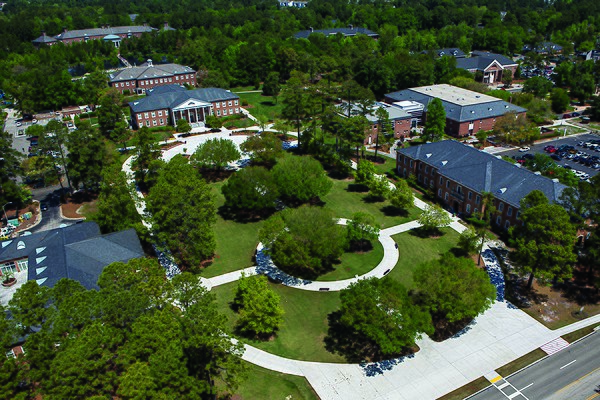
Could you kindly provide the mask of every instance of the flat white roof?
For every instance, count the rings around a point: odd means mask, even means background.
[[[434,85],[418,87],[409,89],[409,90],[433,97],[435,97],[447,102],[462,106],[473,105],[499,101],[500,99],[476,92],[446,84],[441,84],[437,85]]]

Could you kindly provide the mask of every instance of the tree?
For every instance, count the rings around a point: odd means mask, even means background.
[[[507,69],[504,69],[502,73],[502,84],[503,82],[505,88],[509,88],[512,84],[513,80],[513,75],[511,70]]]
[[[206,115],[205,123],[207,127],[212,128],[218,129],[222,128],[223,124],[222,119],[213,115],[208,115],[207,117]]]
[[[503,116],[498,118],[493,129],[494,134],[505,142],[519,145],[533,142],[540,138],[540,130],[535,125],[531,123],[523,116],[519,116],[513,112],[509,112]]]
[[[233,210],[254,211],[259,211],[275,207],[275,202],[279,195],[278,187],[272,175],[266,168],[251,166],[240,170],[228,179],[222,187],[222,192],[225,198],[225,206]]]
[[[70,134],[67,141],[68,157],[68,166],[73,185],[77,188],[81,184],[85,190],[94,188],[100,183],[102,169],[104,165],[110,162],[109,154],[104,141],[97,131],[88,124],[84,124]]]
[[[413,206],[414,202],[414,197],[412,191],[409,186],[406,180],[400,179],[395,183],[395,189],[391,191],[389,195],[389,199],[391,203],[395,208],[404,210],[409,208]]]
[[[182,118],[181,118],[177,120],[176,127],[177,132],[185,134],[191,132],[192,129],[191,126],[186,119]]]
[[[266,166],[270,166],[274,165],[277,159],[283,156],[284,152],[281,141],[271,132],[264,132],[261,134],[248,137],[240,146],[240,148],[243,152],[250,153],[250,157],[253,163],[258,164],[262,164]]]
[[[178,155],[171,159],[159,173],[157,182],[150,190],[147,200],[148,208],[152,215],[153,226],[156,230],[159,241],[166,244],[178,262],[189,268],[198,268],[201,262],[213,255],[215,248],[215,239],[212,227],[216,220],[216,212],[212,193],[210,188],[183,156]]]
[[[377,171],[373,163],[365,159],[360,159],[357,164],[357,168],[355,174],[355,182],[358,184],[367,185],[371,182]]]
[[[379,147],[380,139],[384,145],[390,142],[390,137],[393,141],[394,134],[393,125],[389,118],[389,114],[386,109],[382,107],[378,107],[376,111],[376,115],[378,123],[378,127],[377,131],[375,147],[375,161],[377,161],[377,155]]]
[[[263,275],[256,275],[254,276],[244,276],[239,280],[234,301],[234,305],[238,308],[239,318],[237,324],[237,328],[243,333],[260,336],[267,336],[272,334],[277,331],[283,322],[284,311],[280,304],[280,296],[269,287],[267,277]]]
[[[567,110],[570,103],[570,99],[568,94],[565,89],[558,88],[552,89],[551,96],[552,110],[556,113],[562,113]]]
[[[118,124],[124,120],[124,116],[121,107],[123,101],[123,97],[117,89],[109,88],[99,99],[99,106],[97,110],[98,123],[100,131],[106,138],[110,138],[113,130],[117,128]]]
[[[536,97],[541,98],[545,98],[552,89],[552,81],[544,77],[540,76],[535,76],[525,81],[523,88],[523,92],[528,93],[532,93]]]
[[[470,255],[476,253],[479,248],[480,240],[479,235],[474,228],[469,227],[469,228],[460,233],[457,245],[460,250],[466,255]]]
[[[262,94],[265,96],[271,96],[276,100],[280,92],[281,88],[279,82],[280,77],[278,72],[270,72],[267,76],[264,82],[262,90]]]
[[[490,308],[496,296],[496,288],[490,282],[488,274],[482,269],[477,268],[470,258],[458,258],[447,252],[441,259],[422,264],[415,270],[413,277],[420,302],[432,315],[433,320],[438,322],[436,327],[441,328],[448,322],[452,323],[472,319],[486,310]]]
[[[432,142],[441,140],[444,134],[446,123],[446,112],[440,99],[435,98],[428,104],[424,130],[422,136],[423,140]]]
[[[582,102],[586,101],[588,99],[595,94],[596,88],[596,84],[593,76],[589,73],[584,73],[572,82],[571,89],[571,96],[577,99]]]
[[[568,213],[560,206],[556,204],[550,204],[543,194],[539,190],[534,190],[521,200],[521,224],[510,228],[511,245],[514,249],[510,255],[510,259],[524,272],[530,273],[527,288],[531,289],[535,275],[548,279],[560,279],[570,277],[576,257],[573,249],[576,238],[576,231],[569,219]]]
[[[276,183],[282,196],[287,199],[295,202],[304,203],[327,194],[331,188],[333,184],[318,161],[308,156],[290,156],[282,159],[276,164],[272,171]]]
[[[36,281],[31,280],[26,282],[17,290],[8,304],[8,308],[15,322],[19,328],[21,335],[32,333],[36,327],[40,327],[46,320],[48,316],[48,312],[46,305],[50,295],[49,288],[43,286],[39,286]]]
[[[370,278],[360,280],[350,285],[350,287],[340,292],[341,305],[340,310],[341,315],[340,320],[344,327],[353,333],[355,340],[361,343],[366,352],[387,357],[398,355],[404,350],[415,345],[415,341],[421,337],[422,333],[431,333],[432,329],[430,317],[418,307],[412,303],[405,288],[395,280]]]
[[[42,181],[45,186],[57,183],[60,178],[60,172],[56,167],[53,157],[46,155],[34,156],[23,160],[21,166],[26,182],[33,182]]]
[[[593,96],[591,103],[591,107],[589,108],[590,114],[590,119],[594,120],[595,121],[600,121],[600,96]]]
[[[374,199],[378,199],[382,201],[386,199],[391,190],[390,183],[386,177],[382,175],[375,175],[368,184],[369,188],[369,196]]]
[[[297,131],[298,141],[298,147],[301,147],[301,132],[302,124],[310,118],[310,103],[309,105],[310,100],[306,92],[306,87],[308,84],[306,76],[302,73],[297,71],[292,71],[291,75],[286,84],[286,86],[283,92],[283,102],[282,115],[283,119],[294,125]]]
[[[346,244],[343,228],[336,223],[333,213],[329,210],[315,207],[304,206],[296,209],[287,209],[273,216],[266,221],[259,233],[259,239],[265,246],[275,265],[294,276],[312,279],[331,269],[333,264],[342,254]]]
[[[370,214],[359,212],[353,215],[351,220],[348,221],[347,226],[347,239],[351,248],[356,248],[362,251],[367,243],[370,245],[372,241],[377,239],[379,236],[380,228],[376,223],[374,217]]]
[[[438,205],[428,205],[423,211],[419,217],[418,221],[424,231],[431,234],[437,232],[440,228],[448,226],[453,221],[450,215]]]
[[[132,165],[135,170],[135,178],[138,183],[148,188],[151,186],[148,179],[152,172],[153,163],[158,160],[161,154],[160,149],[155,138],[147,127],[143,127],[134,134],[133,143],[135,147]]]
[[[352,146],[355,146],[356,150],[356,158],[357,162],[360,159],[359,150],[364,144],[365,139],[366,135],[366,130],[369,128],[370,124],[364,115],[356,115],[351,117],[344,119],[342,123],[343,135],[347,143]]]
[[[71,182],[67,162],[67,155],[66,150],[68,138],[68,130],[66,126],[58,121],[53,120],[48,122],[41,136],[39,136],[38,145],[41,151],[45,153],[49,152],[59,155],[60,163],[65,173],[65,174],[69,188],[71,188]],[[59,177],[59,182],[62,188],[62,181]]]
[[[230,140],[222,138],[214,138],[206,141],[199,146],[191,157],[190,159],[193,165],[203,168],[215,169],[216,171],[220,171],[231,162],[239,159],[241,155],[235,143]]]

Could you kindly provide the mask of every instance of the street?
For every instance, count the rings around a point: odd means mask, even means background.
[[[34,200],[39,200],[41,204],[45,204],[48,207],[46,211],[41,211],[42,219],[38,225],[28,230],[32,233],[35,233],[57,228],[62,224],[70,225],[75,221],[64,220],[60,215],[60,194],[61,190],[59,185],[32,190]]]
[[[515,394],[505,394],[496,387],[492,386],[475,396],[469,398],[469,400],[504,400],[508,398],[536,400],[556,400],[563,399],[582,400],[593,399],[596,394],[594,390],[600,382],[600,334],[596,333],[576,343],[524,370],[504,380],[521,392],[525,396],[508,397]]]

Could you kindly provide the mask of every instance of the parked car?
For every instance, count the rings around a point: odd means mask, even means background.
[[[526,152],[530,151],[530,147],[524,146],[526,147],[521,147],[519,150],[519,152]]]
[[[570,114],[572,115],[570,116],[575,117],[579,117],[581,114],[578,112],[574,112]]]
[[[570,118],[573,116],[569,113],[565,113],[562,118],[565,119]]]
[[[40,207],[41,211],[47,211],[48,209],[48,205],[45,203],[40,203]]]
[[[562,159],[562,157],[559,157],[561,156],[555,153],[551,155],[551,158],[557,161],[561,161]]]

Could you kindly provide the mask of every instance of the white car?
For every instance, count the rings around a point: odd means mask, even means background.
[[[22,126],[22,123],[20,122],[16,122],[16,126],[18,127]]]
[[[528,152],[530,149],[530,147],[523,147],[519,149],[519,152]]]
[[[35,124],[39,121],[36,119],[32,119],[31,123],[32,121],[32,124]]]

